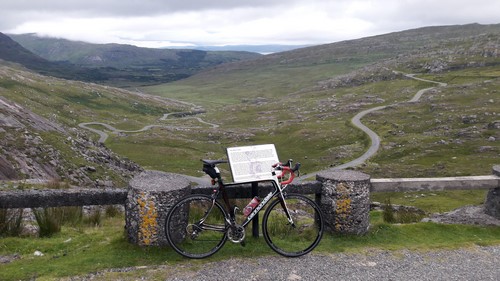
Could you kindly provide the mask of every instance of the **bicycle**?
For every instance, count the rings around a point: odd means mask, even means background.
[[[265,208],[262,223],[262,233],[268,246],[279,254],[288,257],[299,257],[312,251],[318,244],[322,238],[324,227],[323,218],[319,207],[314,201],[301,194],[288,194],[282,191],[295,179],[295,173],[299,171],[300,163],[296,163],[293,169],[291,159],[286,164],[278,163],[269,168],[272,178],[271,182],[274,188],[271,192],[260,201],[241,224],[237,224],[237,215],[239,208],[231,205],[225,188],[232,184],[224,184],[217,165],[228,161],[224,160],[203,160],[203,171],[211,177],[213,186],[217,185],[211,195],[195,194],[186,196],[173,205],[166,218],[165,231],[168,242],[175,251],[184,257],[199,259],[211,256],[221,249],[227,240],[244,245],[245,233],[245,228],[259,212]],[[218,200],[220,194],[225,207]]]

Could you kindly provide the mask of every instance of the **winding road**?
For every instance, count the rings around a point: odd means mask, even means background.
[[[335,167],[337,169],[342,169],[356,166],[364,162],[378,151],[380,144],[380,137],[374,132],[363,124],[361,122],[361,118],[370,113],[376,111],[381,110],[385,108],[390,105],[380,106],[362,111],[353,117],[351,121],[353,125],[357,127],[367,134],[370,138],[371,142],[371,146],[363,155],[356,159],[342,165]],[[431,90],[437,87],[429,87],[418,91],[413,98],[408,101],[408,103],[413,103],[418,102],[423,94],[430,90]],[[415,77],[415,74],[408,74],[400,73],[405,76],[409,78],[421,81],[438,84],[438,86],[443,87],[448,85],[445,83],[437,82],[420,78]],[[397,105],[397,103],[391,105]],[[401,72],[394,72],[399,73]]]
[[[348,168],[357,166],[363,163],[377,152],[380,146],[380,137],[373,131],[362,123],[361,120],[364,116],[370,113],[384,109],[389,106],[400,104],[399,102],[391,105],[379,106],[362,111],[355,115],[351,120],[352,124],[367,134],[371,141],[371,145],[365,153],[359,157],[347,163],[331,168],[336,170]],[[99,135],[100,137],[98,142],[103,143],[106,141],[109,135],[104,131],[89,127],[91,125],[99,125],[114,133],[136,133],[145,131],[157,127],[175,129],[181,128],[194,129],[200,127],[186,127],[159,125],[148,125],[138,130],[120,130],[108,124],[99,122],[87,122],[85,123],[80,123],[79,127],[86,129]],[[185,116],[174,119],[167,119],[171,115],[192,115],[197,113],[195,112],[176,112],[172,113],[165,113],[158,121],[164,121],[182,119],[194,119],[203,124],[211,126],[216,129],[219,125],[207,122],[198,117],[190,116]],[[448,86],[444,83],[415,77],[415,74],[407,74],[393,70],[394,73],[403,75],[406,77],[420,81],[434,83],[441,87]],[[410,100],[404,103],[414,103],[419,101],[423,94],[437,87],[429,87],[418,91]],[[300,180],[314,176],[320,171],[317,172],[309,173],[300,177],[299,180]],[[197,107],[193,104],[189,103],[190,106]]]
[[[110,131],[114,133],[136,133],[146,131],[156,127],[163,128],[168,128],[172,129],[183,128],[194,129],[200,127],[181,127],[177,126],[155,125],[148,125],[138,130],[121,130],[114,127],[108,124],[99,122],[87,122],[78,124],[79,127],[86,129],[99,135],[100,137],[98,141],[100,143],[104,143],[110,135],[104,131],[89,127],[91,125],[99,125],[104,127]],[[177,118],[180,119],[194,119],[201,123],[211,126],[216,129],[219,125],[207,122],[198,117],[188,116]],[[179,115],[185,114],[188,115],[192,115],[192,112],[175,112],[173,113],[166,113],[158,120],[161,121],[175,120],[173,119],[167,119],[169,116],[174,114]]]
[[[365,153],[359,157],[351,161],[338,166],[334,167],[330,169],[338,170],[357,166],[363,163],[377,152],[380,146],[380,137],[373,131],[362,123],[361,120],[364,116],[370,113],[384,109],[389,106],[396,105],[400,103],[394,103],[396,104],[375,107],[363,111],[355,115],[351,120],[352,124],[364,132],[368,135],[371,141],[371,145]],[[397,74],[401,74],[409,78],[425,82],[434,83],[441,87],[447,86],[447,84],[445,83],[415,77],[415,74],[407,74],[400,72],[392,71]],[[405,103],[414,103],[419,101],[423,94],[430,90],[431,90],[437,87],[428,87],[430,88],[421,89],[408,101]],[[313,176],[320,172],[313,172],[300,177],[301,180]]]

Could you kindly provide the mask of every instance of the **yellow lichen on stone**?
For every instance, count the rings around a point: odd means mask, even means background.
[[[336,215],[335,220],[336,220],[335,227],[337,231],[340,231],[345,222],[351,214],[352,209],[351,205],[352,201],[349,195],[349,186],[341,182],[337,187],[337,191],[340,195],[336,201],[336,206],[335,211]]]
[[[157,228],[158,227],[157,218],[158,215],[156,210],[154,201],[148,199],[146,193],[141,193],[139,198],[137,200],[139,207],[139,211],[140,219],[138,236],[140,245],[150,245],[157,240]]]

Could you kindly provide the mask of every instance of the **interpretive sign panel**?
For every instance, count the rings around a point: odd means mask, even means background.
[[[272,165],[279,162],[276,150],[274,144],[266,144],[263,145],[235,147],[227,148],[227,154],[234,182],[237,183],[257,181],[268,180],[272,180]]]

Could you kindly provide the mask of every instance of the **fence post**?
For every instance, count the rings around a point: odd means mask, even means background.
[[[345,234],[363,234],[367,232],[369,227],[369,212],[370,208],[369,193],[371,183],[369,175],[357,171],[345,170],[336,170],[332,169],[317,174],[317,180],[322,182],[321,209],[324,215],[327,230],[334,232]]]
[[[131,243],[143,246],[159,246],[168,245],[165,232],[165,222],[166,216],[171,207],[181,198],[191,193],[190,182],[185,178],[179,175],[156,171],[145,171],[132,179],[129,184],[129,191],[125,205],[126,219],[126,228],[128,239]]]

